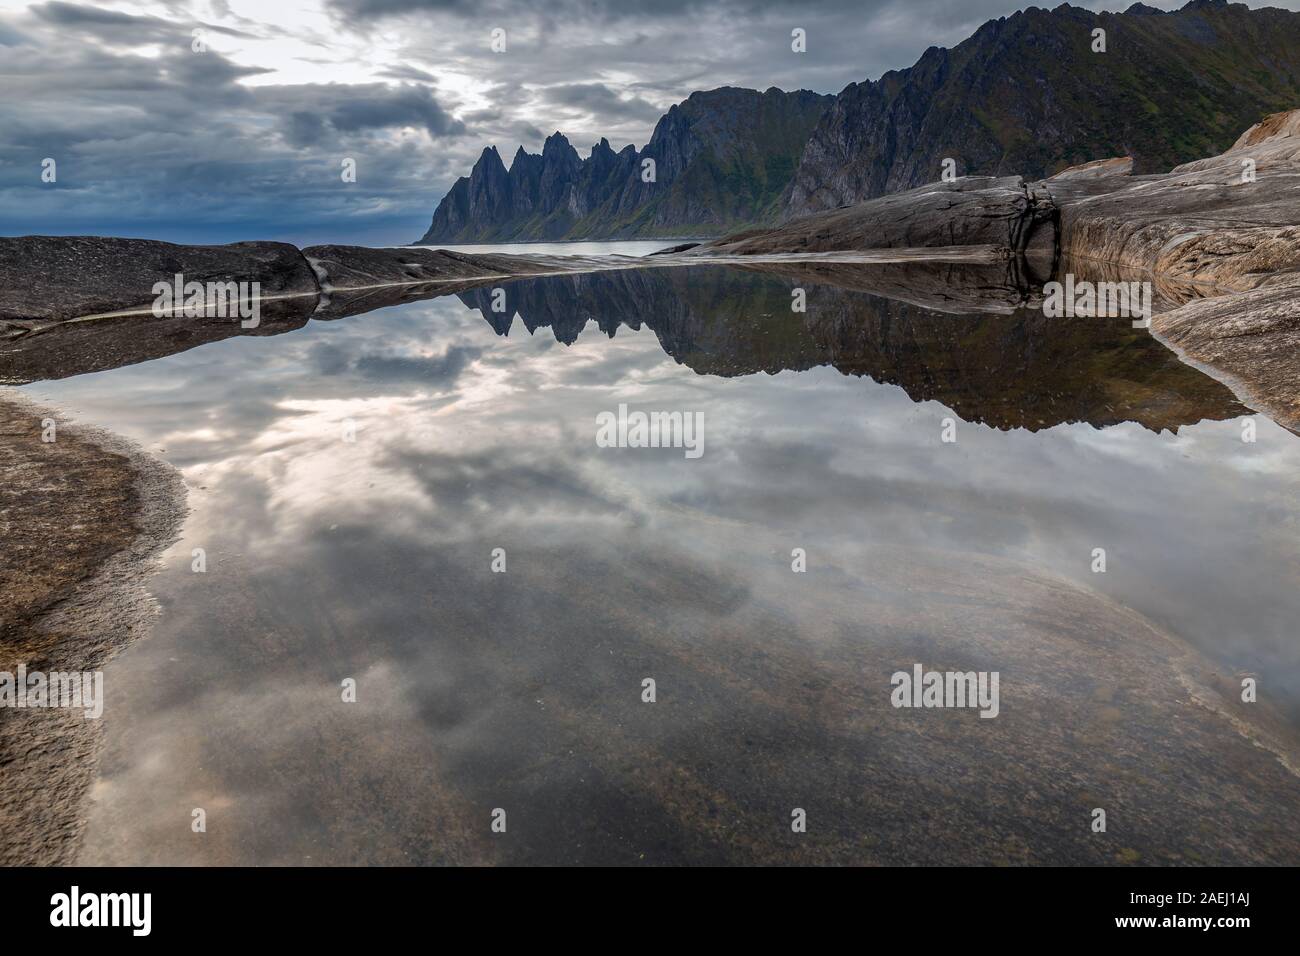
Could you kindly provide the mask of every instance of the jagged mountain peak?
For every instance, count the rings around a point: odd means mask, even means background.
[[[725,86],[693,93],[660,117],[644,149],[629,145],[615,154],[604,137],[584,160],[559,130],[547,137],[540,156],[518,149],[507,178],[485,151],[468,179],[460,179],[440,203],[423,242],[511,241],[516,239],[698,237],[826,209],[936,181],[950,158],[961,175],[1018,173],[1040,178],[1071,166],[1119,155],[1132,155],[1136,173],[1166,169],[1228,148],[1237,133],[1262,115],[1292,108],[1300,101],[1300,13],[1211,0],[1193,0],[1179,10],[1163,12],[1136,2],[1123,13],[1101,13],[1067,4],[1030,8],[986,22],[954,48],[928,47],[913,66],[847,85],[837,96]],[[1107,30],[1107,50],[1094,52],[1092,32],[1099,24]],[[647,183],[640,175],[643,161],[654,160],[655,179]]]
[[[422,243],[649,235],[712,235],[746,222],[772,218],[806,138],[831,97],[804,90],[788,93],[773,87],[763,92],[733,87],[697,92],[662,116],[643,151],[630,144],[616,153],[606,137],[601,137],[584,160],[560,130],[545,139],[540,157],[517,149],[508,178],[497,177],[492,162],[480,159],[465,186],[458,184],[443,200]],[[655,160],[655,178],[648,181],[641,177],[643,158]]]
[[[491,146],[483,149],[473,169],[478,171],[490,169],[494,171],[499,168],[501,172],[505,172],[505,167],[496,146]]]

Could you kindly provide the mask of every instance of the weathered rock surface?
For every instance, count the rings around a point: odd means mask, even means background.
[[[1300,430],[1300,360],[1295,331],[1300,309],[1300,289],[1290,277],[1300,274],[1300,109],[1268,116],[1241,135],[1227,152],[1185,164],[1165,174],[1133,176],[1131,157],[1094,161],[1029,185],[1018,179],[967,177],[950,184],[939,183],[792,220],[774,229],[744,231],[665,257],[681,259],[799,253],[809,251],[912,247],[956,247],[1028,258],[1030,275],[1047,278],[1042,262],[1151,282],[1167,315],[1155,316],[1152,328],[1188,357],[1231,376],[1240,392],[1287,427]]]
[[[302,253],[311,264],[324,292],[398,284],[437,283],[516,275],[528,272],[551,272],[558,268],[542,258],[487,254],[472,255],[444,250],[434,250],[410,247],[380,248],[334,245],[306,247]]]
[[[1109,263],[1151,283],[1178,306],[1153,315],[1152,331],[1192,360],[1226,374],[1251,403],[1291,430],[1300,431],[1300,109],[1269,116],[1243,133],[1226,153],[1180,166],[1163,176],[1130,177],[1119,175],[1090,179],[1053,178],[1044,184],[1060,209],[1062,252],[1071,259]]]
[[[184,514],[185,486],[177,472],[116,436],[66,422],[58,416],[0,388],[0,460],[5,466],[0,502],[0,669],[12,671],[21,663],[30,671],[96,671],[150,627],[156,606],[143,586],[158,554],[174,539]],[[83,801],[96,772],[103,723],[74,708],[0,709],[0,865],[47,865],[71,863],[85,825]],[[57,418],[57,442],[42,442],[42,421]]]
[[[1091,177],[1064,174],[1042,183],[1060,212],[1060,237],[1062,253],[1148,271],[1172,280],[1206,285],[1221,291],[1245,291],[1275,273],[1300,269],[1300,109],[1271,116],[1247,130],[1226,153],[1180,166],[1164,175],[1129,177],[1122,174],[1122,166],[1112,167],[1116,174]]]
[[[1131,175],[1134,170],[1134,160],[1128,156],[1098,160],[1070,167],[1053,175],[1050,180],[1054,182],[1098,180],[1117,175]]]
[[[992,247],[1007,254],[1047,252],[1148,271],[1172,283],[1200,285],[1222,292],[1253,288],[1268,277],[1300,268],[1300,109],[1270,116],[1249,129],[1227,153],[1183,165],[1162,175],[1130,176],[1134,162],[1127,157],[1088,163],[1034,184],[1017,177],[964,177],[950,183],[939,182],[793,220],[771,229],[743,231],[681,251],[681,257],[798,253],[893,248]]]
[[[427,285],[422,296],[444,294],[501,277],[587,267],[555,257],[468,256],[444,251],[333,246],[310,247],[303,252],[287,244],[251,242],[222,246],[185,246],[139,240],[87,237],[0,237],[0,340],[0,384],[15,385],[120,367],[168,355],[237,335],[273,335],[299,328],[313,318],[335,318],[418,297],[410,290]],[[150,314],[154,282],[172,282],[178,272],[188,281],[257,281],[262,283],[258,324],[246,328],[240,318]]]
[[[1027,185],[1021,177],[964,177],[948,183],[941,182],[789,221],[778,227],[743,231],[684,251],[684,257],[820,252],[886,248],[980,247],[991,253],[1045,253],[1050,257],[1055,245],[1054,210],[1045,192]]]
[[[317,293],[317,284],[310,268],[297,248],[287,243],[251,241],[218,246],[178,245],[159,241],[127,238],[26,236],[0,238],[0,339],[15,327],[32,328],[45,323],[124,309],[149,309],[154,300],[153,285],[160,281],[171,282],[178,272],[188,281],[258,281],[263,296]]]
[[[1250,401],[1292,431],[1300,431],[1300,272],[1277,277],[1248,292],[1193,301],[1177,309],[1153,316],[1152,330],[1186,357],[1228,375]]]

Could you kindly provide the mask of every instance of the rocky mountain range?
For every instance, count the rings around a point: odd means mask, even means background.
[[[603,138],[584,160],[560,132],[547,139],[541,156],[518,150],[508,170],[494,147],[485,149],[468,177],[461,178],[443,199],[421,244],[496,241],[713,236],[747,225],[765,225],[939,180],[949,158],[956,174],[1047,176],[1068,166],[1116,156],[1132,156],[1137,173],[1158,171],[1226,149],[1240,132],[1263,115],[1300,104],[1300,13],[1213,0],[1193,0],[1179,11],[1165,12],[1137,3],[1122,13],[1096,13],[1064,4],[1050,11],[1034,7],[987,23],[954,49],[930,48],[909,68],[849,86],[836,96],[725,88],[693,94],[662,117],[644,150],[628,146],[616,153]],[[656,182],[646,184],[639,175],[645,158],[655,159]],[[1104,30],[1104,51],[1100,50],[1096,30]]]
[[[584,160],[560,131],[547,138],[540,156],[518,149],[508,171],[495,147],[484,149],[468,178],[461,177],[438,206],[429,230],[419,243],[565,239],[716,234],[754,221],[776,220],[794,168],[810,132],[833,98],[805,91],[787,93],[774,88],[764,91],[724,88],[695,93],[660,118],[648,144],[640,151],[630,145],[616,153],[603,137]],[[653,182],[642,176],[645,160],[653,160]]]
[[[1069,166],[1116,156],[1133,157],[1135,173],[1160,172],[1200,157],[1220,153],[1261,116],[1300,105],[1300,13],[1268,8],[1255,10],[1223,0],[1194,0],[1179,11],[1166,13],[1138,3],[1121,14],[1095,12],[1063,5],[1051,11],[1035,7],[989,22],[952,50],[930,47],[913,67],[845,88],[812,134],[794,176],[785,207],[787,217],[828,209],[939,180],[946,157],[954,160],[956,174],[1047,176]]]

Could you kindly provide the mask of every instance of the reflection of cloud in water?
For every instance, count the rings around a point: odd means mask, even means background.
[[[482,354],[483,348],[451,345],[442,354],[424,355],[391,354],[368,352],[358,355],[349,354],[342,346],[330,343],[321,343],[312,350],[311,357],[321,375],[333,376],[352,372],[365,380],[389,384],[406,383],[443,390],[453,387],[461,373]]]
[[[1164,667],[1141,640],[1123,646],[1134,619],[1084,592],[1112,596],[1203,650],[1225,670],[1266,670],[1271,692],[1296,698],[1300,656],[1294,644],[1298,443],[1261,417],[1257,444],[1242,445],[1238,421],[1205,422],[1160,435],[1136,426],[1059,425],[1031,433],[960,422],[955,446],[937,441],[946,406],[828,368],[729,378],[700,375],[669,360],[651,330],[580,336],[568,347],[543,334],[502,338],[454,298],[308,327],[269,339],[232,339],[151,363],[30,389],[156,448],[185,469],[195,511],[157,590],[167,610],[153,638],[130,649],[112,671],[118,709],[99,821],[113,824],[94,857],[228,860],[375,859],[391,862],[494,858],[479,838],[484,806],[517,806],[520,835],[510,859],[555,859],[576,814],[604,832],[583,831],[587,853],[615,860],[650,847],[665,858],[724,859],[734,848],[709,813],[730,814],[757,847],[760,823],[812,782],[825,791],[862,793],[863,805],[821,808],[853,833],[867,811],[892,811],[868,770],[934,814],[979,830],[998,800],[1040,829],[1003,834],[1086,855],[994,775],[975,804],[918,784],[935,765],[1008,766],[1027,753],[1011,705],[989,737],[922,740],[873,708],[871,691],[895,656],[992,664],[1066,700],[1108,746],[1150,746],[1171,694],[1151,699],[1123,666]],[[705,457],[689,462],[676,450],[597,449],[595,416],[622,403],[705,413]],[[1084,737],[1054,726],[1044,767],[1078,752],[1093,782],[1148,787],[1140,769],[1108,767]],[[229,800],[225,829],[196,851],[169,834],[178,803]],[[337,680],[365,674],[359,711],[340,710]],[[650,714],[637,700],[640,678],[659,677],[663,704]],[[1114,694],[1131,726],[1112,727],[1096,695]],[[203,546],[211,557],[207,576],[188,572],[188,549]],[[809,574],[789,573],[790,548],[808,549]],[[1091,548],[1108,548],[1110,572],[1090,574]],[[489,573],[490,548],[507,548],[509,573]],[[1242,771],[1269,794],[1262,763]],[[1176,819],[1142,823],[1152,841]],[[355,420],[357,441],[342,441],[343,420]],[[1078,797],[1058,780],[1051,798]]]
[[[481,318],[452,299],[438,299],[346,321],[322,323],[269,340],[237,339],[112,373],[113,426],[159,441],[216,502],[223,480],[260,500],[256,536],[266,541],[359,514],[390,527],[421,520],[432,534],[458,536],[471,526],[622,515],[633,524],[653,520],[664,506],[828,536],[827,542],[856,536],[971,551],[1018,555],[1141,607],[1209,648],[1231,634],[1294,661],[1284,636],[1291,609],[1259,566],[1294,567],[1284,523],[1273,520],[1267,501],[1293,504],[1297,451],[1284,432],[1260,418],[1260,442],[1243,446],[1236,422],[1209,423],[1157,436],[1135,426],[1060,426],[1034,435],[960,423],[956,446],[936,442],[943,405],[911,402],[900,389],[842,377],[830,369],[733,379],[697,376],[668,361],[649,330],[582,336],[571,346],[558,346],[549,335],[497,337]],[[622,402],[705,412],[706,455],[689,465],[673,452],[596,450],[594,416]],[[43,389],[64,392],[73,405],[83,389],[100,406],[96,374]],[[1104,545],[1118,563],[1105,578],[1087,573],[1085,555]],[[357,442],[340,441],[345,417],[357,421]],[[221,517],[202,536],[219,534]],[[423,455],[430,472],[415,469]]]
[[[444,524],[451,524],[464,530],[492,531],[496,525],[527,517],[563,524],[581,517],[630,517],[624,503],[610,498],[563,456],[516,449],[498,449],[458,455],[428,449],[419,451],[409,450],[396,453],[388,464],[414,475]]]

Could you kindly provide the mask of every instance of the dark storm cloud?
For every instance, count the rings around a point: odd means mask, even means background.
[[[375,128],[412,126],[425,128],[432,136],[457,135],[465,131],[464,124],[453,118],[439,105],[427,89],[411,87],[393,91],[381,85],[367,88],[349,88],[344,100],[330,111],[330,120],[335,129],[346,132]]]
[[[543,9],[547,15],[606,19],[639,19],[647,17],[676,17],[708,7],[726,6],[739,12],[755,13],[771,10],[790,10],[793,5],[787,0],[662,0],[651,4],[640,0],[553,0],[544,7],[522,0],[485,0],[478,2],[463,0],[329,0],[328,6],[355,24],[390,17],[433,12],[455,12],[474,16],[511,14]],[[842,10],[859,10],[868,5],[861,0],[836,0],[807,4]]]
[[[257,87],[253,93],[253,104],[265,113],[287,117],[279,129],[289,143],[299,147],[316,145],[344,134],[407,128],[424,130],[432,137],[458,136],[466,131],[465,124],[448,113],[427,88],[408,86],[394,89],[383,84],[362,85],[310,85]]]
[[[663,110],[642,98],[633,96],[625,98],[603,83],[579,83],[575,84],[562,84],[546,88],[544,96],[547,102],[563,107],[578,109],[603,118],[635,120],[652,124],[657,121]]]
[[[911,19],[926,23],[947,21],[957,25],[1009,14],[1019,8],[1003,0],[658,0],[652,3],[641,0],[549,0],[544,5],[531,0],[478,0],[474,3],[444,0],[327,0],[326,5],[344,25],[363,31],[384,20],[449,15],[476,22],[490,20],[508,28],[535,18],[545,20],[558,28],[593,22],[599,23],[684,21],[689,23],[706,15],[722,15],[740,31],[754,24],[755,19],[788,22],[794,25],[833,19],[845,28],[879,19]],[[1082,2],[1080,6],[1103,7],[1107,4]]]
[[[34,15],[52,25],[67,29],[91,32],[99,38],[110,39],[120,37],[138,44],[143,39],[163,40],[175,37],[177,32],[175,23],[157,17],[127,14],[115,11],[54,0],[33,5],[29,8]],[[227,36],[246,37],[253,34],[217,25],[195,21],[193,26]]]
[[[52,0],[45,3],[34,4],[29,9],[42,20],[61,26],[79,26],[88,25],[100,30],[120,28],[129,28],[137,31],[153,29],[170,29],[166,21],[154,17],[138,16],[87,6]]]
[[[288,124],[284,131],[285,138],[292,145],[298,147],[310,146],[319,143],[326,134],[326,125],[323,117],[314,113],[302,111],[295,111],[288,116]]]
[[[413,12],[447,11],[465,13],[472,13],[485,5],[471,0],[341,0],[341,2],[332,2],[328,4],[346,15],[360,19],[385,17]]]
[[[404,214],[412,230],[437,198],[427,183],[453,179],[460,161],[428,149],[429,139],[455,139],[467,130],[427,85],[351,84],[244,85],[243,80],[271,72],[267,67],[240,65],[214,49],[192,51],[191,24],[49,2],[30,9],[21,32],[0,17],[0,36],[25,46],[4,62],[4,97],[0,99],[0,229],[9,234],[98,232],[210,241],[240,238],[292,238],[310,222],[333,222],[345,233],[361,222]],[[343,184],[339,172],[344,157],[357,161],[358,182]],[[47,156],[57,161],[57,182],[41,182],[41,163]],[[101,42],[67,42],[68,30]],[[146,44],[159,44],[164,55],[152,55]]]
[[[660,114],[693,92],[725,85],[827,92],[912,64],[929,45],[956,45],[987,19],[1014,13],[1018,0],[634,0],[322,0],[301,19],[272,3],[247,16],[234,15],[222,0],[140,0],[130,12],[125,0],[110,9],[66,0],[49,0],[0,14],[0,73],[0,230],[10,234],[88,232],[213,241],[255,237],[307,241],[406,242],[420,234],[439,199],[488,144],[510,157],[520,144],[535,152],[547,132],[559,129],[583,147],[607,136],[614,148],[645,144]],[[47,157],[58,160],[58,183],[41,183],[40,164]],[[491,53],[489,35],[496,26],[508,31],[508,51]],[[208,52],[192,52],[194,28],[211,32]],[[807,30],[807,54],[790,50],[790,31]],[[340,182],[342,160],[357,161],[357,183]],[[1271,0],[1294,9],[1300,0]],[[1092,7],[1128,5],[1088,0]],[[300,82],[276,82],[275,72]]]
[[[837,92],[851,82],[875,78],[885,71],[910,66],[930,45],[955,45],[990,18],[1012,14],[1018,5],[1014,0],[667,0],[654,3],[626,0],[552,0],[544,5],[525,0],[485,0],[471,4],[406,0],[327,0],[327,7],[341,30],[369,36],[399,30],[408,41],[403,52],[410,65],[426,70],[451,69],[495,84],[526,83],[530,90],[522,102],[506,99],[539,128],[556,129],[563,121],[572,142],[590,143],[606,135],[614,142],[643,144],[659,114],[697,90],[732,86]],[[501,55],[489,52],[490,32],[497,27],[505,29],[509,46]],[[791,31],[798,28],[806,32],[807,53],[791,50]],[[497,143],[503,153],[513,152],[513,143]]]

